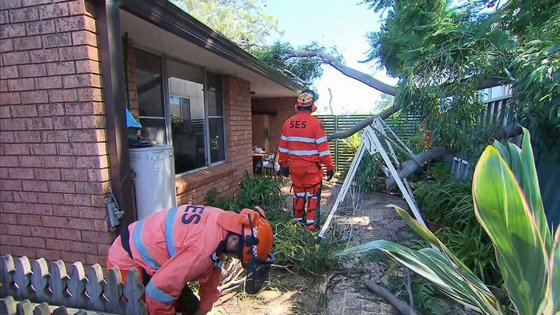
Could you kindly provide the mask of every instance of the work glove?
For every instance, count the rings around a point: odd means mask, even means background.
[[[290,175],[289,167],[282,167],[281,170],[282,176],[287,177],[291,176]]]
[[[333,178],[334,174],[334,171],[332,170],[327,170],[327,179],[325,180],[329,181]]]

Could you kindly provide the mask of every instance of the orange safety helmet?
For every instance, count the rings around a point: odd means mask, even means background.
[[[238,214],[231,212],[224,212],[218,219],[218,223],[227,230],[241,236],[241,243],[239,248],[238,255],[243,267],[247,270],[247,276],[245,284],[245,291],[250,294],[254,294],[258,292],[268,277],[271,265],[276,261],[271,253],[273,242],[273,234],[271,226],[267,221],[264,211],[260,207],[256,207],[252,210],[248,209],[244,209]]]
[[[311,112],[315,112],[317,109],[316,105],[314,104],[317,98],[315,93],[314,91],[309,89],[305,89],[305,90],[301,92],[297,99],[297,102],[294,107],[297,113],[299,107],[311,107]]]

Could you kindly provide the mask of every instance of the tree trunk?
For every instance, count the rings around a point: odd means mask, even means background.
[[[419,169],[423,163],[432,160],[437,159],[445,155],[448,151],[439,147],[437,147],[421,153],[415,156],[416,161],[414,160],[408,160],[404,162],[401,166],[401,168],[398,172],[399,177],[402,179],[408,177]],[[521,126],[517,125],[508,125],[494,133],[494,138],[499,139],[505,139],[517,136],[521,134],[522,132]],[[393,177],[389,177],[386,182],[386,189],[389,189],[395,185],[395,180]],[[420,164],[416,163],[417,160]]]
[[[402,164],[401,168],[398,172],[399,177],[402,179],[407,177],[412,174],[419,169],[421,165],[426,162],[432,160],[437,159],[445,155],[449,151],[439,147],[437,147],[421,153],[415,156],[416,161],[420,162],[420,165],[413,160],[406,161]],[[386,182],[386,189],[389,189],[395,185],[395,180],[393,177],[389,177]]]
[[[369,125],[372,124],[376,117],[379,117],[384,120],[386,119],[396,112],[400,110],[400,108],[397,104],[393,104],[393,106],[389,107],[379,114],[370,117],[363,120],[358,123],[353,127],[347,130],[336,132],[328,136],[328,140],[341,139],[347,138],[351,136],[355,133],[363,129]]]

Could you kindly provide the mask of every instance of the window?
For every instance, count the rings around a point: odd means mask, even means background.
[[[207,86],[206,90],[208,109],[209,141],[210,139],[210,156],[211,164],[225,160],[225,153],[224,124],[222,92],[222,80],[221,76],[213,73],[207,72]]]
[[[162,62],[161,57],[135,48],[135,54],[136,74],[140,123],[142,127],[141,135],[145,138],[155,141],[159,144],[167,144],[166,129],[166,119],[163,100],[162,69]]]
[[[154,140],[159,144],[166,144],[168,139],[173,144],[175,160],[175,171],[177,175],[213,165],[224,161],[226,157],[225,150],[224,114],[221,76],[181,62],[156,55],[139,49],[135,49],[136,71],[140,119],[142,126],[142,137]],[[167,81],[162,81],[165,76]]]

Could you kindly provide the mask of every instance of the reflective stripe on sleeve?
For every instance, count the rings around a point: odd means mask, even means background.
[[[320,144],[327,141],[327,137],[325,136],[320,138],[319,138],[314,141],[318,144]]]
[[[167,250],[169,257],[170,258],[174,256],[176,252],[175,250],[174,243],[174,228],[175,218],[177,210],[176,206],[175,208],[173,208],[167,213],[165,221],[165,237]]]
[[[174,303],[176,299],[164,292],[158,288],[150,281],[147,286],[146,288],[146,292],[149,297],[154,300],[160,303],[168,305]]]
[[[323,151],[319,152],[319,156],[322,157],[327,156],[331,154],[330,150],[325,150],[327,151]]]

